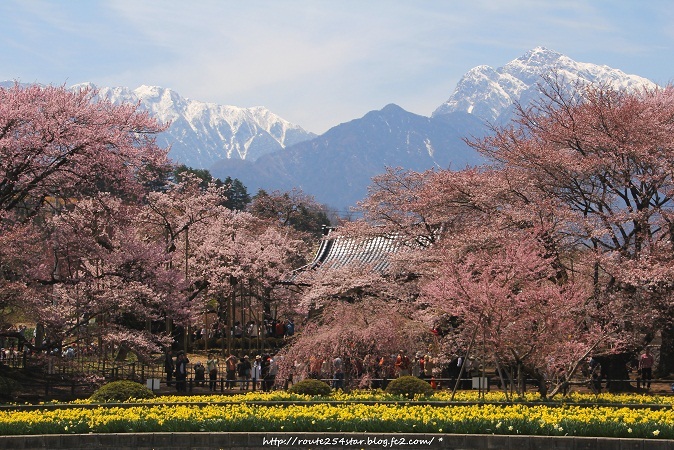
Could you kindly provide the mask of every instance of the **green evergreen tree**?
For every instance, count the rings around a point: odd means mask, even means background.
[[[201,180],[200,187],[205,190],[209,183],[214,183],[216,187],[224,188],[224,192],[225,198],[221,204],[231,210],[244,210],[251,201],[251,199],[246,187],[239,179],[235,178],[227,177],[224,182],[218,178],[213,177],[209,170],[205,169],[197,169],[189,167],[185,165],[179,165],[174,172],[174,178],[176,182],[182,181],[185,173],[192,174]]]

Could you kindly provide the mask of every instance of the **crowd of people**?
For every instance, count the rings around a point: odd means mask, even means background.
[[[402,376],[410,375],[426,380],[434,387],[452,387],[455,382],[467,383],[466,387],[470,388],[471,377],[478,376],[481,363],[471,358],[457,357],[450,361],[445,358],[439,364],[429,347],[428,351],[407,352],[402,349],[396,354],[368,355],[361,359],[351,358],[345,356],[323,357],[313,356],[304,361],[295,361],[290,370],[283,370],[284,379],[277,379],[280,357],[268,354],[238,356],[233,354],[224,357],[217,351],[210,352],[205,360],[190,361],[186,353],[181,351],[173,355],[169,352],[165,353],[164,366],[167,384],[174,387],[179,392],[185,392],[188,386],[208,387],[210,391],[231,390],[269,391],[277,387],[285,388],[306,378],[326,380],[334,389],[343,389],[354,380],[360,380],[360,387],[385,388],[390,380]],[[291,319],[265,319],[261,324],[253,320],[243,324],[235,322],[232,332],[232,337],[278,337],[289,338],[295,334],[295,326]],[[629,373],[636,371],[636,389],[650,390],[656,358],[648,347],[642,352],[627,364]],[[90,354],[95,354],[95,349],[75,344],[59,347],[44,341],[42,347],[47,354],[67,361]],[[588,358],[587,368],[581,372],[588,377],[590,388],[597,393],[608,387],[609,380],[597,358]],[[17,345],[22,339],[4,338],[0,344],[9,344],[0,348],[0,364],[8,364],[12,361],[18,361],[30,348],[25,346],[20,350]],[[217,336],[218,327],[208,332],[202,327],[199,333]],[[25,326],[16,328],[16,334],[23,336],[27,331]],[[53,358],[48,358],[50,374]]]
[[[363,360],[338,356],[331,358],[310,357],[308,361],[295,361],[289,373],[284,373],[285,379],[277,378],[279,356],[267,355],[257,355],[252,358],[246,355],[240,358],[232,354],[221,360],[216,353],[209,353],[205,366],[200,360],[192,366],[193,380],[196,386],[208,386],[210,391],[240,391],[269,391],[276,388],[285,388],[306,378],[320,379],[328,383],[335,389],[345,389],[347,380],[359,379],[360,387],[379,388],[385,389],[391,379],[409,375],[428,381],[433,388],[453,388],[456,382],[461,389],[471,389],[472,377],[479,376],[481,363],[472,358],[457,357],[440,365],[430,352],[417,352],[409,355],[404,349],[395,354],[378,356],[368,355]],[[655,358],[647,347],[634,363],[637,369],[637,388],[650,389]],[[175,364],[168,354],[166,367],[167,379],[170,385],[173,375],[176,379],[176,390],[185,391],[185,376],[178,364],[185,362],[186,369],[186,358],[181,351],[177,357]],[[595,358],[590,358],[588,364],[591,390],[601,392],[601,366]],[[208,374],[208,382],[204,377]]]
[[[224,378],[220,377],[221,387],[218,383],[218,376],[222,374],[220,357],[211,351],[208,355],[205,366],[202,361],[196,361],[192,367],[193,381],[196,386],[203,387],[207,385],[210,391],[226,390],[230,391],[235,389],[257,391],[255,390],[271,391],[275,385],[278,368],[275,358],[271,355],[257,355],[252,359],[247,355],[240,358],[231,354],[224,359]],[[189,359],[184,352],[180,351],[174,359],[169,352],[166,353],[164,367],[168,386],[173,385],[175,377],[175,387],[178,392],[186,392],[186,382],[189,371],[188,367]],[[208,373],[208,383],[205,377]]]
[[[368,355],[361,359],[348,358],[339,356],[331,358],[310,357],[308,361],[295,363],[292,371],[284,382],[284,387],[290,384],[298,382],[305,378],[319,379],[328,382],[335,389],[344,389],[347,378],[363,380],[370,388],[385,388],[390,380],[401,376],[410,375],[426,380],[435,385],[436,363],[430,353],[416,352],[413,356],[409,356],[405,350],[400,350],[397,354],[376,356]]]
[[[13,346],[9,348],[0,348],[0,363],[11,362],[18,361],[22,354],[18,349]]]
[[[295,325],[293,319],[274,319],[268,318],[259,323],[255,320],[250,320],[244,324],[239,321],[234,322],[231,331],[232,338],[286,338],[294,335],[295,331]],[[218,339],[227,336],[227,328],[217,320],[208,328],[204,326],[195,328],[192,335],[193,340],[197,341],[204,339]]]

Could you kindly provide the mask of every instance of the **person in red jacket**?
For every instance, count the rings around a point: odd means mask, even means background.
[[[403,376],[410,375],[410,371],[411,365],[409,358],[406,354],[404,350],[400,350],[396,358],[395,364],[396,374],[399,377]]]

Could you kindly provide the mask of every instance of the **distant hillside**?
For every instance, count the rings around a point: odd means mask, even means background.
[[[383,172],[387,166],[421,171],[432,168],[447,168],[460,169],[485,162],[464,143],[464,138],[482,136],[488,131],[486,123],[503,124],[512,119],[515,103],[527,104],[540,96],[539,85],[545,75],[557,74],[569,82],[604,83],[620,89],[654,88],[655,84],[644,78],[605,66],[577,62],[553,50],[537,47],[502,67],[494,69],[485,65],[471,69],[461,79],[451,96],[428,117],[412,114],[395,105],[390,105],[344,124],[337,125],[318,137],[284,120],[262,107],[244,108],[204,103],[186,99],[170,89],[142,86],[134,90],[126,88],[100,88],[100,95],[116,102],[137,102],[160,120],[171,122],[171,128],[159,137],[159,143],[171,146],[170,156],[178,162],[192,167],[209,169],[214,175],[224,179],[228,176],[241,179],[253,195],[260,187],[268,190],[300,188],[319,201],[343,210],[365,197],[372,177]]]
[[[287,189],[297,187],[315,196],[318,201],[339,208],[347,208],[365,197],[372,177],[383,172],[387,166],[421,171],[431,168],[463,168],[467,165],[481,164],[483,160],[462,141],[463,137],[484,133],[485,129],[481,120],[468,114],[458,113],[436,119],[412,114],[395,105],[389,105],[381,110],[367,113],[364,117],[336,126],[317,138],[289,147],[285,151],[272,153],[259,158],[255,163],[228,160],[220,161],[211,167],[211,172],[217,176],[231,175],[240,179],[253,192],[260,188],[269,189]]]

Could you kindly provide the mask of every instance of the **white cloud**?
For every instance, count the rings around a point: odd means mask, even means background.
[[[0,77],[52,83],[91,81],[102,85],[135,87],[141,84],[155,84],[175,89],[181,94],[195,99],[242,106],[264,105],[287,119],[319,132],[336,123],[352,119],[393,101],[426,116],[449,96],[459,78],[469,69],[480,64],[499,66],[541,44],[581,61],[602,63],[646,76],[674,70],[657,52],[672,48],[671,13],[667,2],[656,0],[652,2],[563,0],[552,2],[526,0],[453,2],[392,0],[281,0],[201,0],[193,3],[182,0],[109,0],[104,2],[16,0],[0,2],[0,43],[6,51],[0,58]],[[654,22],[649,34],[642,30]]]

